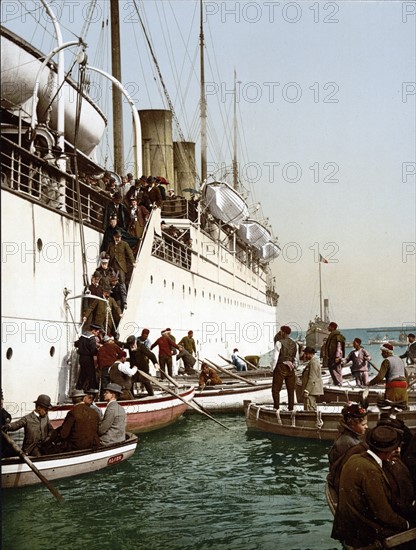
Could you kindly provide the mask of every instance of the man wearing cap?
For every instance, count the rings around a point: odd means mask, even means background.
[[[120,283],[125,285],[127,282],[127,274],[130,268],[131,269],[136,265],[134,256],[131,247],[126,242],[122,241],[122,234],[120,230],[116,230],[113,237],[113,242],[110,243],[108,249],[108,253],[110,260],[110,266],[118,275]]]
[[[103,344],[98,351],[97,356],[98,369],[97,370],[97,379],[100,381],[99,386],[101,389],[101,399],[104,399],[104,389],[110,381],[110,376],[109,369],[116,361],[122,358],[124,353],[122,349],[115,343],[114,339],[106,335],[103,339]]]
[[[101,253],[100,258],[100,263],[93,275],[100,278],[99,282],[101,293],[102,298],[102,290],[103,286],[109,285],[111,278],[117,277],[116,273],[109,265],[110,257],[105,253]]]
[[[99,445],[98,428],[99,424],[99,417],[96,412],[89,407],[84,401],[85,394],[83,390],[74,390],[71,395],[74,406],[67,414],[61,427],[58,428],[60,440],[63,442],[63,446],[66,451],[80,450],[93,448],[97,448]]]
[[[329,334],[326,341],[323,355],[326,359],[329,371],[334,384],[337,386],[342,386],[342,360],[345,355],[345,338],[338,329],[338,325],[334,322],[331,322],[328,326]]]
[[[108,249],[109,243],[113,242],[113,238],[116,231],[121,231],[122,240],[128,244],[132,248],[138,245],[139,240],[125,230],[118,224],[118,217],[114,214],[108,219],[108,224],[104,232],[100,250],[101,253],[106,253]]]
[[[384,539],[409,529],[409,522],[393,510],[391,496],[391,489],[383,468],[383,462],[391,458],[401,443],[401,437],[398,431],[388,426],[377,426],[367,432],[366,440],[369,449],[365,452],[351,456],[343,467],[340,479],[338,504],[335,514],[332,533],[332,538],[339,540],[346,546],[354,548],[360,548],[379,543]]]
[[[321,368],[319,359],[315,356],[316,352],[314,348],[307,346],[303,352],[303,356],[307,363],[302,373],[302,392],[304,404],[304,410],[307,411],[311,410],[316,412],[316,400],[317,396],[323,395],[323,383],[321,375]]]
[[[195,354],[196,356],[196,346],[195,341],[193,337],[193,331],[189,330],[187,334],[187,336],[185,336],[179,341],[178,345],[183,346],[191,355]]]
[[[404,363],[398,356],[394,356],[393,345],[389,343],[384,343],[380,348],[383,359],[378,373],[373,379],[368,382],[368,386],[370,386],[381,383],[385,378],[385,399],[395,402],[404,401],[407,405],[408,399],[407,384],[406,380]]]
[[[90,324],[90,331],[84,331],[74,345],[77,349],[79,356],[80,371],[76,385],[76,389],[84,390],[90,387],[96,387],[96,377],[95,370],[97,359],[97,347],[96,340],[102,329],[101,325],[94,324]]]
[[[123,314],[117,303],[111,296],[111,287],[108,285],[103,285],[103,299],[97,299],[91,300],[91,303],[83,314],[83,320],[85,323],[91,314],[91,317],[94,325],[101,325],[106,333],[116,336],[116,329]],[[88,387],[93,386],[91,383]]]
[[[141,337],[137,339],[133,334],[126,339],[126,345],[129,350],[130,366],[133,367],[137,367],[138,371],[134,374],[133,383],[137,382],[143,385],[149,395],[154,395],[152,384],[143,376],[141,376],[140,371],[141,371],[149,375],[149,359],[151,360],[155,368],[159,368],[155,354],[149,350],[141,339]],[[142,337],[147,333],[145,328],[142,332]]]
[[[109,370],[109,376],[112,383],[118,384],[121,388],[121,393],[118,399],[123,401],[126,400],[134,400],[133,387],[133,377],[138,371],[137,366],[132,366],[126,362],[127,355],[126,352],[122,351],[122,355],[119,360],[115,361],[111,366]]]
[[[151,343],[151,341],[149,337],[150,331],[150,330],[146,328],[142,330],[141,335],[137,338],[137,342],[140,343],[141,343],[148,349],[150,349]]]
[[[282,388],[283,382],[285,382],[288,396],[288,409],[293,411],[294,405],[296,378],[296,366],[298,359],[298,348],[296,342],[289,337],[291,330],[289,326],[283,325],[273,339],[275,344],[272,363],[274,366],[272,388],[272,394],[275,409],[279,409],[280,403],[280,392]]]
[[[119,384],[111,383],[105,388],[104,395],[104,400],[108,403],[102,420],[100,423],[98,431],[100,438],[100,446],[106,446],[125,441],[126,431],[126,413],[124,408],[117,403],[117,399],[123,391]]]
[[[48,412],[52,407],[50,397],[44,394],[40,394],[35,402],[35,410],[16,421],[3,426],[3,430],[9,432],[14,432],[24,427],[24,437],[22,449],[27,455],[40,456],[41,452],[40,447],[54,429],[49,421]]]
[[[400,357],[401,359],[405,359],[407,365],[416,365],[416,339],[414,334],[411,333],[407,335],[408,341],[408,346],[406,352],[402,355]]]
[[[159,363],[162,375],[167,368],[169,376],[172,376],[172,360],[173,350],[179,350],[178,345],[173,341],[169,335],[171,329],[167,328],[161,332],[161,336],[151,345],[151,350],[158,345],[159,349]]]

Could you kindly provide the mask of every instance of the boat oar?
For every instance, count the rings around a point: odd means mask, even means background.
[[[202,410],[198,404],[191,401],[193,400],[187,401],[183,397],[179,395],[169,388],[160,383],[153,377],[142,371],[140,371],[140,374],[151,382],[156,386],[177,398],[201,414],[205,415],[215,422],[223,427],[228,430],[229,428],[213,417],[209,414]]]
[[[59,502],[64,502],[64,498],[59,492],[39,470],[33,463],[26,454],[20,449],[12,438],[6,433],[2,431],[2,435],[16,453],[23,459],[42,482]]]
[[[247,380],[244,378],[240,376],[230,372],[225,369],[224,368],[217,365],[211,361],[207,359],[205,359],[206,363],[207,361],[211,366],[220,371],[247,384],[254,386],[258,385],[254,382]]]
[[[163,370],[163,374],[175,387],[179,388],[180,387],[178,383],[167,373],[164,371]],[[210,415],[209,414],[204,407],[197,402],[196,402],[195,398],[192,398],[190,401],[192,402],[198,407],[205,413],[208,415]]]
[[[378,372],[380,372],[380,369],[375,366],[371,361],[368,361],[369,364]]]
[[[258,370],[258,367],[257,367],[252,363],[245,358],[242,357],[238,355],[236,356],[243,361],[254,370]]]

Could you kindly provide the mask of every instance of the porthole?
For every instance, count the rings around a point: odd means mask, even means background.
[[[172,290],[174,290],[174,282],[172,282]]]
[[[164,280],[164,288],[166,288],[166,280]]]
[[[150,283],[153,284],[153,277],[151,274],[150,279]]]
[[[43,247],[43,243],[42,239],[39,238],[37,241],[37,248],[39,252],[41,251]]]
[[[56,350],[54,346],[51,346],[50,350],[49,352],[51,357],[54,357],[55,353]]]
[[[12,348],[8,348],[6,352],[6,357],[9,361],[12,358],[13,354],[13,350]]]

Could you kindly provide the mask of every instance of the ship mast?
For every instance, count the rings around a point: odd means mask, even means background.
[[[233,170],[233,186],[236,191],[238,191],[238,173],[237,150],[237,86],[236,75],[236,71],[234,68],[234,141]]]
[[[320,319],[323,320],[323,316],[322,299],[322,289],[321,270],[321,263],[320,259],[318,263],[319,265],[319,296],[320,314]]]
[[[207,114],[205,90],[204,52],[204,40],[203,17],[203,0],[200,0],[200,107],[201,129],[201,180],[202,182],[206,181],[207,177]]]
[[[114,171],[121,176],[124,172],[124,160],[123,156],[124,152],[123,135],[122,95],[119,89],[113,85],[112,95],[113,115],[113,130],[114,164]],[[122,81],[121,72],[120,39],[120,28],[119,5],[118,0],[110,0],[111,26],[112,63],[112,75],[120,82]]]

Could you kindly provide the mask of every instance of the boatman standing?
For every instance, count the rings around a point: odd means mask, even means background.
[[[296,379],[296,367],[298,360],[298,348],[296,342],[289,337],[291,331],[290,327],[283,325],[274,338],[275,345],[273,359],[273,365],[275,365],[273,373],[272,392],[273,400],[275,409],[279,409],[280,403],[280,392],[284,381],[285,382],[288,396],[288,406],[289,410],[293,410],[294,406]]]
[[[76,389],[84,390],[97,387],[95,370],[97,362],[97,351],[96,338],[102,330],[101,325],[92,324],[90,327],[90,331],[83,332],[78,340],[74,344],[79,355],[80,370],[76,386]]]
[[[327,326],[330,333],[325,344],[324,355],[327,361],[328,368],[334,385],[338,386],[342,386],[342,367],[341,362],[345,355],[345,338],[338,329],[338,325],[334,322],[332,322]]]
[[[383,360],[378,373],[368,384],[370,386],[380,383],[385,379],[385,399],[395,402],[399,402],[404,401],[407,405],[408,399],[408,394],[407,390],[408,386],[405,374],[405,367],[404,363],[400,357],[394,356],[393,349],[393,345],[389,343],[384,343],[380,348]]]
[[[321,375],[321,367],[319,359],[317,358],[315,349],[311,347],[306,347],[303,352],[303,356],[307,363],[302,373],[302,391],[304,403],[304,411],[316,411],[316,400],[317,396],[323,395],[323,383]]]
[[[239,358],[238,353],[239,349],[235,348],[231,356],[231,360],[237,371],[247,371],[247,366],[245,362],[241,359]]]

